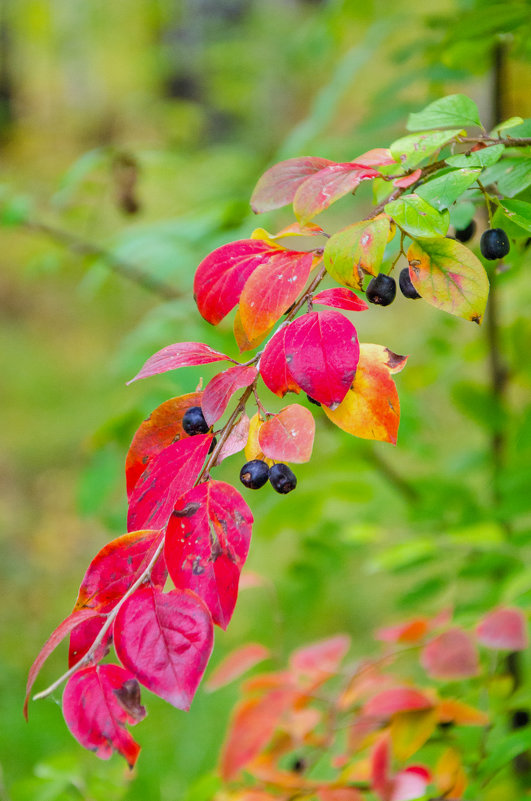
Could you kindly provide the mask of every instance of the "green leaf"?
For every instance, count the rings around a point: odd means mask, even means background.
[[[486,186],[490,184],[496,184],[500,193],[510,198],[518,194],[531,185],[531,158],[527,157],[515,157],[501,160],[485,172],[482,179],[482,183]]]
[[[490,133],[491,137],[492,136],[503,130],[509,129],[522,124],[524,121],[523,117],[515,116],[511,117],[495,126]]]
[[[531,204],[520,200],[506,199],[498,200],[499,206],[503,211],[504,215],[513,223],[517,225],[531,234]]]
[[[475,215],[476,209],[475,205],[469,201],[465,201],[453,206],[450,210],[450,220],[452,225],[459,230],[466,228],[473,219]]]
[[[371,220],[357,222],[333,235],[327,242],[324,252],[324,263],[329,274],[337,281],[346,286],[361,289],[364,273],[377,275],[382,262],[386,245],[388,241],[391,223],[390,219],[384,213]]]
[[[429,203],[435,208],[441,211],[450,207],[464,192],[467,188],[475,182],[481,172],[481,168],[462,168],[464,169],[455,170],[439,177],[437,177],[418,187],[417,194]]]
[[[505,144],[496,144],[468,154],[458,154],[447,158],[446,163],[453,167],[488,167],[493,165],[500,159],[504,152],[505,148]]]
[[[409,194],[401,197],[385,206],[386,213],[390,215],[399,227],[404,230],[412,237],[432,237],[438,235],[444,236],[448,232],[449,222],[449,213],[441,214],[427,202],[416,194]]]
[[[453,94],[435,101],[430,104],[420,112],[410,114],[406,128],[411,131],[418,131],[438,127],[473,126],[481,126],[478,109],[474,101],[462,94]]]
[[[460,242],[445,238],[433,238],[413,241],[408,251],[407,257],[409,262],[411,279],[416,289],[427,302],[447,312],[475,322],[480,323],[485,309],[489,288],[488,278],[485,269],[473,252]]]
[[[463,129],[457,128],[447,131],[428,131],[422,134],[414,134],[407,136],[395,141],[390,147],[391,154],[395,160],[399,162],[403,167],[412,168],[417,167],[421,162],[430,157],[451,141],[458,135],[463,133]]]
[[[518,755],[531,748],[531,729],[527,728],[523,728],[509,734],[505,733],[502,740],[498,737],[489,738],[489,742],[488,749],[490,752],[486,759],[482,760],[481,768],[483,775],[490,776],[514,760]]]

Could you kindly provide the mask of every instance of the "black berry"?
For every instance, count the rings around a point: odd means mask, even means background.
[[[192,436],[207,433],[209,429],[209,427],[204,417],[201,407],[197,406],[187,408],[182,420],[182,426],[186,434]]]
[[[402,293],[406,298],[413,299],[417,299],[421,297],[415,288],[411,280],[409,272],[409,268],[406,267],[401,270],[399,277],[399,286]]]
[[[309,402],[318,406],[319,406],[323,405],[318,401],[309,395],[307,393],[307,398]]]
[[[378,305],[386,306],[393,302],[396,294],[396,283],[393,277],[381,273],[371,280],[366,291],[366,296],[369,302]]]
[[[498,228],[496,229],[487,229],[482,235],[480,241],[480,249],[483,256],[489,260],[497,260],[507,255],[510,249],[510,244],[508,236],[503,229]]]
[[[460,242],[464,243],[470,240],[473,236],[475,232],[476,228],[476,224],[473,219],[464,229],[455,229],[455,238]]]
[[[265,485],[269,476],[269,468],[266,462],[262,460],[255,459],[250,461],[243,465],[240,472],[240,480],[245,487],[252,489],[258,489]]]
[[[269,479],[272,486],[275,491],[282,494],[286,494],[294,490],[297,484],[296,476],[288,466],[282,463],[279,463],[272,466],[269,471]]]

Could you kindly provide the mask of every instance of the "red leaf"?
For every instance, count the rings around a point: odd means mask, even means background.
[[[81,609],[73,612],[58,626],[50,636],[42,648],[32,665],[29,672],[27,682],[24,706],[24,716],[28,719],[28,703],[30,694],[35,681],[44,663],[50,655],[62,641],[79,623],[88,619],[96,617],[97,613],[93,610],[87,609]]]
[[[439,679],[455,680],[475,676],[478,672],[478,658],[475,646],[470,636],[458,627],[443,633],[427,644],[421,652],[421,664],[430,676]]]
[[[417,182],[422,174],[422,169],[417,169],[411,173],[393,181],[393,185],[398,188],[406,188]]]
[[[315,432],[315,422],[312,414],[308,409],[298,404],[292,404],[266,420],[259,430],[258,436],[259,444],[265,456],[277,461],[300,463],[307,462],[311,457]]]
[[[188,437],[169,446],[153,459],[137,483],[129,502],[128,523],[128,531],[139,530],[147,527],[161,529],[165,527],[176,500],[185,492],[192,487],[200,472],[210,446],[213,437],[209,434]]]
[[[211,348],[206,344],[194,342],[180,342],[168,346],[162,349],[149,358],[136,376],[126,383],[130,384],[139,379],[159,374],[182,367],[206,364],[222,360],[234,361],[227,356]]]
[[[369,308],[367,303],[356,295],[353,291],[345,288],[335,288],[322,291],[314,296],[312,300],[313,304],[319,304],[331,307],[339,308],[351,311],[363,311]]]
[[[335,311],[321,311],[303,315],[288,326],[285,335],[285,350],[289,372],[297,384],[314,399],[333,409],[340,404],[352,384],[359,359],[359,347],[356,330],[352,323],[340,313]]]
[[[429,698],[419,691],[412,688],[404,687],[385,690],[377,694],[366,703],[363,709],[363,714],[367,716],[384,717],[389,717],[398,712],[412,710],[431,708],[433,705]]]
[[[128,498],[130,496],[136,483],[147,467],[149,461],[172,443],[187,436],[182,427],[182,419],[187,409],[193,406],[201,406],[202,392],[195,392],[167,400],[155,409],[136,431],[126,458],[126,479]]]
[[[262,378],[267,387],[275,394],[282,398],[289,391],[299,393],[300,389],[291,376],[289,372],[286,360],[285,345],[285,338],[288,327],[284,326],[275,334],[267,344],[261,357],[259,367]]]
[[[516,651],[525,650],[528,645],[527,622],[524,614],[519,608],[502,608],[492,611],[482,618],[476,628],[477,638],[482,644],[491,649]]]
[[[74,628],[70,634],[70,638],[68,658],[68,665],[71,667],[79,662],[86,654],[90,649],[106,621],[106,617],[98,615],[83,621]],[[112,639],[112,631],[108,630],[102,641],[91,658],[90,664],[94,664],[100,662],[108,653]]]
[[[244,449],[248,439],[250,422],[248,416],[243,412],[240,420],[235,424],[218,454],[214,466],[219,465],[226,458]]]
[[[290,667],[294,672],[315,678],[319,678],[324,674],[331,675],[336,673],[340,664],[350,647],[351,640],[349,636],[340,634],[333,637],[318,641],[302,648],[295,650],[290,656]]]
[[[232,721],[227,740],[224,746],[221,759],[221,776],[226,781],[232,781],[248,763],[257,756],[268,743],[280,723],[283,713],[291,706],[294,696],[294,691],[290,688],[280,688],[272,690],[262,697],[243,701],[236,708]]]
[[[284,250],[257,238],[233,242],[216,249],[200,263],[195,274],[194,285],[194,294],[200,314],[211,324],[216,325],[230,312],[238,302],[245,283],[254,271],[272,255]]]
[[[161,531],[135,531],[112,540],[97,554],[90,564],[82,581],[74,609],[90,608],[102,612],[110,611],[137,579],[148,565],[161,540]],[[163,587],[167,574],[163,558],[158,558],[151,574],[151,583]]]
[[[380,175],[376,170],[352,162],[332,164],[307,178],[299,187],[296,192],[293,203],[294,212],[301,224],[305,224],[316,215],[326,209],[335,201],[354,190],[361,181],[374,178]]]
[[[251,511],[239,493],[231,486],[223,482],[211,480],[192,489],[179,498],[168,523],[165,546],[165,555],[170,575],[177,588],[193,590],[207,605],[215,623],[225,629],[230,621],[237,598],[239,576],[248,553],[253,519]]]
[[[68,727],[75,738],[86,748],[94,752],[102,759],[109,759],[114,750],[122,754],[132,769],[140,751],[140,747],[125,728],[125,724],[134,725],[145,717],[146,711],[140,704],[140,692],[137,681],[128,671],[117,665],[106,664],[85,668],[75,673],[67,683],[63,696],[63,713]]]
[[[248,339],[251,340],[270,330],[280,317],[294,302],[305,285],[311,270],[313,255],[309,253],[282,250],[275,253],[264,263],[254,271],[247,281],[241,294],[239,308],[242,325]]]
[[[213,640],[213,629],[211,617],[205,605],[194,593],[177,589],[166,593],[155,587],[147,586],[138,590],[124,602],[118,613],[114,625],[115,648],[120,661],[146,687],[179,709],[188,710],[203,674],[212,650]]]
[[[223,414],[234,392],[241,388],[250,386],[258,374],[254,366],[237,365],[228,369],[217,375],[209,382],[204,391],[201,405],[206,422],[211,427]]]
[[[393,783],[390,774],[390,763],[391,757],[388,736],[383,736],[376,744],[371,755],[371,789],[384,801],[389,801],[392,790]]]
[[[262,645],[257,643],[249,643],[231,652],[216,668],[212,673],[204,687],[210,691],[217,690],[238,678],[257,664],[270,656],[270,651]]]
[[[258,181],[251,198],[251,208],[256,213],[266,212],[286,205],[292,202],[298,187],[311,175],[335,163],[329,160],[311,157],[303,157],[290,159],[276,164],[265,172]]]

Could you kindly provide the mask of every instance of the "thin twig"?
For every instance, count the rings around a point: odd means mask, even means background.
[[[25,223],[26,228],[35,233],[43,234],[76,255],[102,259],[110,270],[146,289],[157,294],[166,300],[172,300],[182,297],[182,292],[167,283],[144,271],[137,265],[119,258],[111,251],[77,236],[67,231],[39,221],[31,220]]]

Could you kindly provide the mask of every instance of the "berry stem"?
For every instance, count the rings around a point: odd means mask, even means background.
[[[478,178],[477,183],[484,197],[488,216],[489,222],[489,227],[492,228],[494,227],[493,222],[493,218],[491,204],[491,198],[482,183],[481,183]]]

